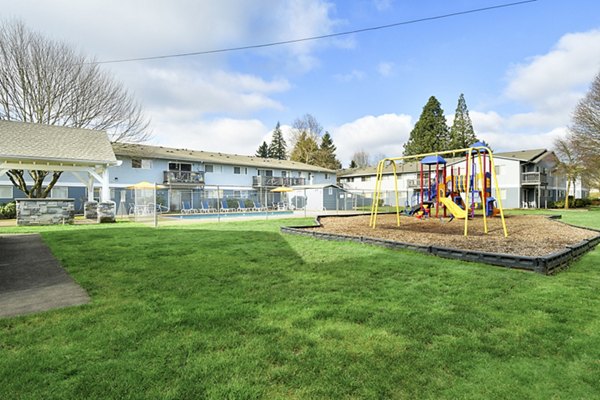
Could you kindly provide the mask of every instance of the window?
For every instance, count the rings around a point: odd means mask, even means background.
[[[56,186],[51,189],[51,198],[68,198],[68,188],[66,187],[56,187]]]
[[[0,198],[11,199],[13,198],[13,186],[0,186]]]
[[[325,179],[329,179],[329,174],[327,173],[325,173]]]
[[[240,174],[247,175],[247,168],[243,167],[234,167],[234,174]]]
[[[131,161],[132,168],[147,169],[151,169],[152,167],[152,160],[133,158]]]
[[[354,182],[354,177],[349,177],[348,179],[347,177],[347,182]]]
[[[328,193],[329,195],[333,195],[333,188],[331,187],[328,188]]]
[[[281,177],[286,178],[287,176],[287,171],[281,171]]]
[[[169,162],[168,167],[170,171],[178,171],[191,172],[192,170],[192,165],[193,164],[189,163]]]

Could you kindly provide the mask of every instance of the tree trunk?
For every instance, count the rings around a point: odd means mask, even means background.
[[[29,198],[46,198],[62,174],[62,171],[54,171],[50,182],[44,189],[43,184],[44,179],[49,175],[49,171],[45,171],[33,170],[28,172],[33,181],[33,186],[28,187],[23,175],[24,175],[24,170],[11,170],[6,173],[11,182]]]
[[[569,195],[571,183],[571,180],[569,179],[567,179],[567,186],[566,191],[564,208],[567,209],[569,209]]]

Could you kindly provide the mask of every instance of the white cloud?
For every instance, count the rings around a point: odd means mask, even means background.
[[[291,86],[286,79],[275,79],[268,81],[256,76],[237,73],[230,73],[223,70],[208,70],[201,74],[193,73],[188,69],[174,68],[165,69],[159,68],[153,68],[140,71],[140,75],[134,82],[134,87],[146,100],[146,109],[154,118],[166,108],[177,108],[184,110],[194,111],[197,117],[210,113],[226,112],[232,114],[248,113],[265,109],[283,109],[282,105],[268,96],[274,93],[287,91]]]
[[[365,116],[354,121],[329,129],[332,135],[334,142],[337,147],[337,155],[344,166],[348,165],[352,156],[356,151],[364,150],[372,156],[376,154],[384,154],[388,156],[400,156],[403,151],[403,145],[408,139],[410,132],[413,127],[412,117],[408,115],[398,114],[385,114],[377,116]]]
[[[593,30],[582,33],[570,33],[563,36],[552,50],[545,54],[533,57],[526,63],[520,64],[512,68],[508,74],[509,82],[504,93],[509,99],[531,107],[531,111],[515,115],[511,119],[510,123],[515,129],[533,127],[548,129],[558,125],[567,125],[572,111],[577,102],[584,94],[600,67],[600,51],[594,51],[590,49],[600,49],[600,30]]]
[[[480,138],[486,140],[495,150],[511,150],[533,148],[552,148],[554,139],[565,134],[575,105],[585,94],[588,87],[600,68],[600,52],[590,50],[600,48],[600,30],[593,30],[582,33],[571,33],[564,35],[548,53],[536,56],[519,65],[514,66],[508,73],[509,80],[504,92],[505,96],[513,103],[520,104],[522,111],[507,115],[501,115],[494,111],[469,111],[476,132]]]
[[[153,143],[171,147],[184,148],[233,154],[253,155],[256,150],[263,140],[270,141],[270,130],[261,121],[254,119],[238,119],[224,118],[199,122],[190,120],[186,122],[180,121],[173,123],[169,117],[155,121],[154,125],[161,135],[155,138]]]
[[[347,82],[356,81],[364,79],[365,75],[366,74],[362,71],[358,70],[352,70],[351,72],[344,74],[335,74],[333,78],[340,82]]]
[[[384,77],[390,77],[393,71],[394,63],[390,62],[380,62],[377,67],[377,71],[380,75]]]
[[[392,0],[373,0],[375,7],[378,11],[383,11],[387,10],[391,7],[392,3]]]

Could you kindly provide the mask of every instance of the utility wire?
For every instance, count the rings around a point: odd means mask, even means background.
[[[329,34],[289,40],[235,47],[193,52],[154,56],[90,62],[90,64],[99,64],[120,63],[163,59],[194,56],[205,55],[270,47],[309,41],[312,41],[372,31],[387,29],[400,26],[448,18],[463,15],[522,5],[535,2],[538,0],[524,0],[516,2],[507,3],[486,7],[462,11],[446,14],[428,17],[365,28]]]

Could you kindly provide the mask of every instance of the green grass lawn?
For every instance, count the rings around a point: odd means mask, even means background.
[[[483,398],[585,399],[600,397],[600,252],[597,248],[558,276],[546,276],[351,243],[318,241],[311,238],[281,235],[278,226],[312,222],[298,219],[185,225],[155,229],[126,224],[37,228],[65,268],[91,294],[91,304],[0,321],[0,399],[108,398],[121,399],[304,399]],[[564,221],[600,228],[600,213],[575,211],[564,213]],[[2,228],[0,233],[29,231],[33,229]]]

